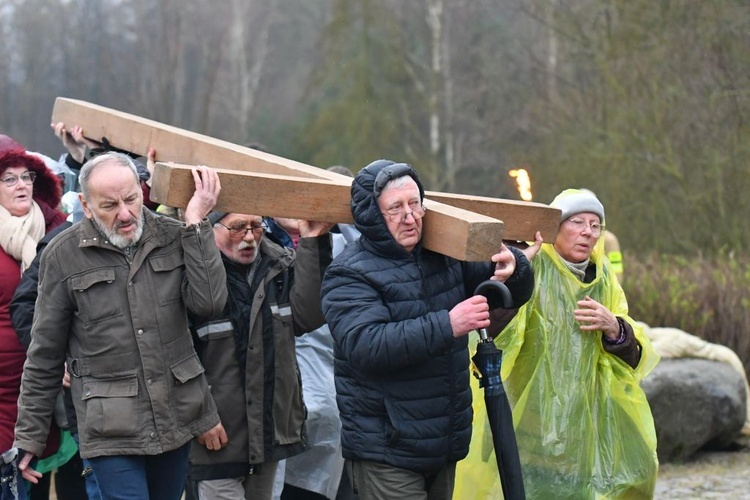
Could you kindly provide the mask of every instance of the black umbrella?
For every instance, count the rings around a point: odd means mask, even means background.
[[[503,495],[506,500],[525,499],[525,495],[521,467],[513,424],[512,413],[500,376],[502,353],[495,345],[493,339],[489,338],[485,329],[479,329],[480,338],[476,352],[472,359],[480,373],[480,385],[484,390],[484,397],[493,440],[499,474],[501,479]],[[504,284],[493,280],[487,280],[479,285],[475,291],[475,295],[483,295],[487,297],[491,309],[499,307],[510,308],[514,305],[510,291]]]

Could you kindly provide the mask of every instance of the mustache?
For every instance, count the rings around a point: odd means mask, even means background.
[[[138,221],[135,217],[131,217],[128,221],[123,222],[118,220],[115,224],[114,229],[117,230],[126,225],[132,224],[137,225]]]
[[[236,249],[239,251],[249,248],[255,249],[258,246],[254,243],[256,242],[251,243],[247,243],[249,242],[242,240]]]

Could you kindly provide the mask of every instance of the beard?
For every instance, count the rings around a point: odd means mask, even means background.
[[[143,217],[136,218],[134,217],[125,224],[117,220],[112,228],[107,228],[102,221],[98,218],[96,214],[93,214],[94,220],[98,228],[102,233],[110,242],[114,246],[121,249],[124,249],[137,243],[141,238],[143,231]],[[135,222],[136,226],[135,234],[131,238],[120,235],[117,230],[124,225]]]

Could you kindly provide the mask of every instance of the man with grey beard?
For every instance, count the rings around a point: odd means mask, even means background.
[[[304,423],[306,414],[295,350],[295,336],[314,330],[325,322],[319,305],[322,275],[331,258],[330,222],[297,221],[300,235],[296,249],[285,248],[264,237],[267,227],[261,215],[213,212],[209,216],[226,271],[228,298],[224,311],[215,315],[191,315],[197,349],[228,437],[228,444],[218,452],[194,442],[190,456],[189,479],[196,484],[199,500],[239,499],[268,500],[272,498],[274,478],[279,461],[301,453],[308,447]]]
[[[188,330],[188,313],[209,317],[222,311],[227,299],[226,275],[207,216],[215,205],[221,188],[217,172],[201,166],[193,170],[195,191],[185,210],[185,223],[151,213],[144,206],[137,170],[130,157],[119,153],[105,153],[84,164],[80,176],[84,220],[61,233],[49,243],[41,259],[39,289],[28,357],[24,368],[14,446],[24,455],[18,464],[24,478],[34,484],[40,476],[30,461],[42,453],[63,371],[67,367],[79,428],[81,456],[90,460],[103,498],[140,498],[179,499],[184,488],[189,447],[193,438],[209,450],[220,450],[228,441]]]

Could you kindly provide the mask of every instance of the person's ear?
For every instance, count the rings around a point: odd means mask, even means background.
[[[78,195],[84,214],[86,218],[91,219],[93,218],[93,214],[90,208],[88,203],[82,194],[83,193],[79,193]]]

